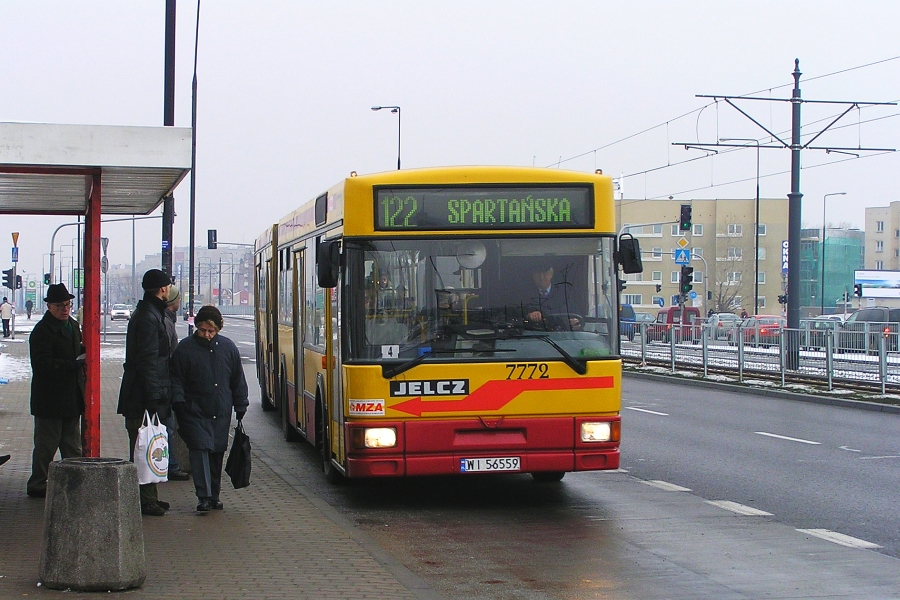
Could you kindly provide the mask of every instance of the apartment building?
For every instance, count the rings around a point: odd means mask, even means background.
[[[654,313],[662,306],[669,306],[679,291],[681,266],[675,263],[676,252],[683,247],[690,249],[693,272],[693,292],[687,304],[701,308],[703,313],[710,311],[739,313],[744,310],[751,314],[781,314],[783,306],[777,303],[786,283],[786,248],[788,233],[788,199],[759,199],[758,246],[757,252],[757,199],[676,200],[616,200],[617,223],[640,240],[644,269],[644,273],[626,276],[626,287],[622,293],[622,302],[633,304],[638,311]],[[692,229],[682,234],[679,227],[681,204],[690,204],[692,208]]]
[[[868,232],[865,243],[865,270],[900,270],[900,201],[890,202],[888,207],[871,207],[865,209],[865,231]]]

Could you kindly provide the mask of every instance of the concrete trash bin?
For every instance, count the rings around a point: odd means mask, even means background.
[[[54,589],[69,589],[77,591],[108,591],[121,590],[142,585],[146,577],[144,547],[137,470],[133,463],[118,458],[73,458],[50,463],[44,518],[43,542],[40,560],[39,579],[44,586]]]

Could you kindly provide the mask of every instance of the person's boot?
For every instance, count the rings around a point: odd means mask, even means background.
[[[156,503],[151,504],[145,504],[141,506],[141,511],[142,515],[153,516],[164,516],[166,513],[164,509]]]

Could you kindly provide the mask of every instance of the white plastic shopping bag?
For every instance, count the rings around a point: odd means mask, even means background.
[[[142,425],[139,429],[134,449],[134,462],[137,467],[139,483],[142,484],[158,483],[167,481],[167,477],[169,458],[169,450],[166,427],[159,422],[158,415],[154,414],[152,421],[146,409]]]

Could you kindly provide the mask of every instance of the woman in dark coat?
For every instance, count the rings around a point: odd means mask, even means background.
[[[197,511],[206,512],[212,509],[222,509],[224,504],[219,500],[224,455],[228,445],[228,437],[231,426],[231,413],[233,409],[240,422],[249,406],[248,390],[238,349],[231,340],[217,333],[224,327],[221,313],[213,306],[203,306],[195,317],[196,332],[180,342],[172,357],[170,370],[173,408],[177,417],[179,432],[188,448],[198,502]]]

